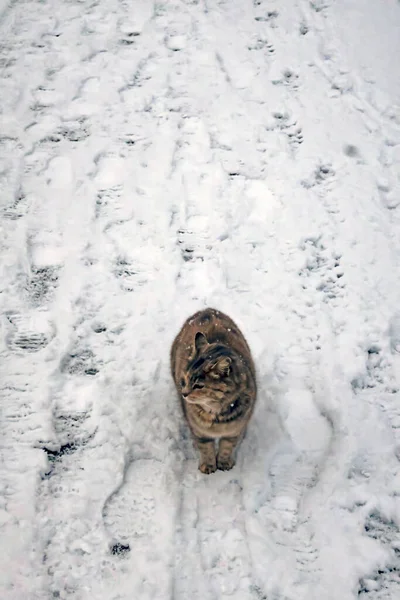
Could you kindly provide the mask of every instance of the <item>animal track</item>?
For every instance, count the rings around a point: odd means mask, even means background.
[[[293,89],[298,89],[299,86],[298,83],[299,76],[295,72],[288,68],[282,72],[282,76],[277,79],[273,79],[272,82],[275,85],[283,85],[291,87]]]
[[[315,289],[321,292],[323,301],[327,302],[338,297],[343,296],[343,291],[345,287],[344,273],[340,263],[341,256],[337,252],[329,252],[319,236],[318,238],[309,238],[304,241],[300,247],[302,250],[307,252],[308,256],[305,266],[300,270],[299,275],[302,279],[314,281]],[[303,282],[303,289],[308,287]]]
[[[130,552],[130,545],[128,544],[122,544],[117,542],[117,543],[112,544],[110,548],[110,551],[112,555],[123,556]]]
[[[123,35],[125,36],[119,40],[119,43],[123,45],[131,45],[135,43],[137,37],[140,36],[140,32],[134,31],[130,31],[132,32],[127,32]]]
[[[302,186],[309,189],[322,184],[328,181],[335,176],[335,172],[331,165],[327,163],[320,163],[316,168],[311,176],[307,179],[301,181]]]
[[[290,145],[294,148],[295,148],[302,144],[304,140],[302,132],[302,128],[294,126],[292,130],[288,129],[286,133],[288,137]]]
[[[256,11],[262,13],[260,14],[255,16],[254,19],[259,22],[269,23],[270,27],[274,28],[278,25],[276,25],[276,21],[279,15],[278,11],[274,10],[267,11],[265,12],[264,10]],[[260,3],[256,2],[258,3],[254,4],[255,8],[259,8],[260,7]]]
[[[301,23],[299,29],[299,33],[304,36],[305,35],[309,32],[309,28],[306,22],[304,21],[302,22]]]
[[[298,125],[296,121],[291,119],[289,114],[284,112],[274,112],[273,117],[277,128],[286,134],[289,143],[292,148],[295,149],[304,142],[302,128]]]
[[[254,44],[248,46],[248,49],[252,51],[255,50],[255,51],[260,50],[266,50],[268,54],[272,55],[273,54],[275,53],[275,47],[265,39],[259,37]]]

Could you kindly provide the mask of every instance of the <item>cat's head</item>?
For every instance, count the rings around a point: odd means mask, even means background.
[[[194,355],[186,371],[182,376],[180,383],[181,392],[183,399],[186,403],[199,405],[203,410],[216,416],[229,410],[230,405],[233,409],[244,381],[245,377],[237,364],[236,358],[229,348],[218,343],[209,344],[204,333],[198,332],[195,337],[194,344]]]

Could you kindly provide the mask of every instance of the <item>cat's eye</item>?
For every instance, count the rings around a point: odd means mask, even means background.
[[[186,381],[182,378],[180,382],[180,384],[182,388],[185,387],[186,382],[184,382]]]
[[[197,382],[193,384],[192,389],[200,389],[204,388],[204,383],[201,382]]]

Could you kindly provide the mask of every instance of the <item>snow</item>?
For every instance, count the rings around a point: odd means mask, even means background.
[[[396,0],[372,3],[365,0],[193,0],[14,1],[0,0],[0,304],[0,451],[0,599],[7,600],[60,598],[82,600],[168,599],[295,600],[395,600],[400,590],[400,86],[396,57],[400,55],[400,3]],[[169,347],[186,317],[206,305],[227,312],[240,325],[252,348],[258,372],[260,398],[233,471],[202,476],[169,374]]]

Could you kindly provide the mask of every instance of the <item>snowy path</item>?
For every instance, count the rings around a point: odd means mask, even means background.
[[[400,3],[388,0],[379,7],[367,0],[198,0],[10,1],[0,0],[0,400],[0,599],[5,600],[40,599],[113,600],[315,600],[395,600],[400,587],[400,81],[394,57],[400,55]],[[257,409],[233,471],[201,476],[169,375],[169,346],[185,317],[207,304],[231,314],[246,334],[257,363],[260,393]]]

